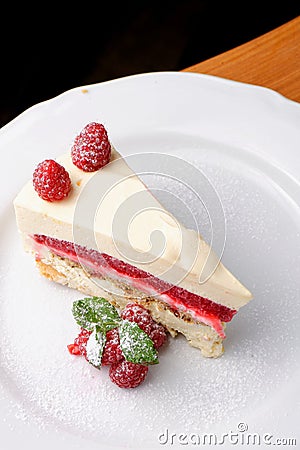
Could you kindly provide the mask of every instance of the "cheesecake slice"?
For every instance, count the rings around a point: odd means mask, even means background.
[[[226,323],[252,298],[251,293],[218,261],[210,247],[196,231],[186,228],[160,204],[118,152],[111,146],[110,162],[95,172],[86,172],[76,166],[70,152],[56,159],[69,173],[72,187],[67,197],[59,201],[51,202],[41,199],[29,180],[14,200],[14,204],[18,228],[26,251],[33,255],[40,273],[49,279],[78,290],[87,295],[104,297],[121,309],[129,302],[135,302],[147,308],[156,322],[165,326],[172,336],[182,333],[191,345],[200,349],[204,356],[217,357],[222,354]],[[204,272],[206,276],[204,283],[200,278]]]

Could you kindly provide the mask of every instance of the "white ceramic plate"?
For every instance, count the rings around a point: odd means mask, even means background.
[[[1,162],[1,236],[0,371],[1,376],[0,421],[1,446],[5,449],[75,449],[183,447],[212,439],[227,449],[243,441],[260,439],[261,446],[278,443],[277,439],[297,439],[300,443],[299,426],[300,256],[300,153],[300,106],[269,90],[203,75],[165,72],[138,75],[86,87],[73,89],[51,100],[30,108],[0,131]],[[160,356],[160,364],[152,368],[146,380],[137,390],[121,390],[109,381],[107,370],[98,371],[80,358],[70,357],[65,346],[72,341],[77,329],[71,314],[72,301],[81,297],[78,293],[56,285],[40,277],[31,258],[22,251],[14,219],[12,200],[39,161],[65,152],[80,129],[89,121],[102,121],[106,126],[113,144],[123,155],[149,151],[164,152],[182,157],[199,167],[213,184],[223,203],[227,226],[227,239],[223,261],[254,294],[254,300],[240,311],[228,328],[225,354],[217,360],[204,359],[198,350],[189,347],[183,339],[171,340]]]

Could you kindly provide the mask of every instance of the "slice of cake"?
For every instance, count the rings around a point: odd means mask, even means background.
[[[71,151],[54,161],[46,160],[36,168],[33,179],[25,185],[14,201],[17,223],[26,250],[32,254],[42,275],[49,279],[78,290],[87,295],[104,297],[117,307],[124,308],[127,303],[135,302],[147,308],[155,320],[165,326],[173,336],[178,332],[183,334],[192,346],[200,348],[204,356],[215,357],[222,355],[225,324],[231,320],[241,306],[245,305],[252,297],[250,292],[214,257],[210,247],[196,231],[185,228],[159,203],[109,142],[106,131],[101,124],[91,123],[85,127],[75,139]],[[208,274],[206,282],[198,281],[205,270]],[[207,264],[209,260],[217,261],[207,272]]]

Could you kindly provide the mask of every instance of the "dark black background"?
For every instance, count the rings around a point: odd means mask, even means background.
[[[4,125],[33,104],[50,98],[74,87],[143,72],[166,70],[180,70],[241,44],[283,24],[299,15],[299,0],[287,0],[283,2],[245,1],[205,1],[197,0],[177,1],[154,1],[148,2],[113,3],[99,2],[95,5],[86,3],[62,9],[51,4],[43,4],[30,10],[27,5],[12,5],[9,11],[3,11],[1,22],[1,89],[0,126]]]

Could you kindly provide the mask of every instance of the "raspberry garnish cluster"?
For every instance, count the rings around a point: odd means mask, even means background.
[[[73,355],[82,355],[94,366],[99,369],[103,366],[109,366],[109,375],[112,382],[122,388],[135,388],[145,380],[150,365],[158,363],[158,349],[165,343],[167,336],[164,327],[156,323],[152,318],[148,310],[141,306],[133,303],[128,304],[119,316],[117,309],[105,299],[97,297],[91,297],[74,302],[72,310],[74,318],[81,329],[73,344],[68,345],[69,352]]]
[[[105,166],[109,161],[111,156],[111,145],[108,138],[107,132],[103,124],[92,122],[85,126],[81,132],[75,138],[71,150],[71,156],[73,164],[80,169],[86,172],[93,172],[98,170]],[[68,172],[62,165],[52,159],[48,159],[38,164],[33,175],[33,187],[41,199],[51,202],[61,200],[68,196],[71,189],[71,180]]]

